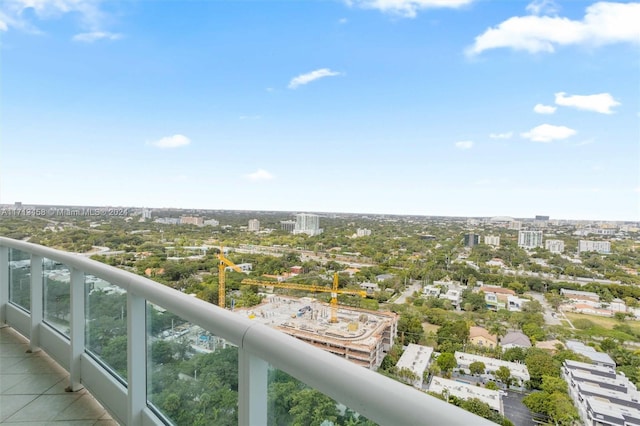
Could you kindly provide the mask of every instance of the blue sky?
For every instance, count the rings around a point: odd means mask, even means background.
[[[476,216],[533,217],[536,213],[564,219],[640,220],[640,28],[640,2],[442,0],[188,1],[7,0],[0,5],[0,203],[63,204]]]

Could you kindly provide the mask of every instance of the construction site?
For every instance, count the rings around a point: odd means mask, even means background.
[[[390,312],[378,312],[343,306],[334,307],[328,304],[309,297],[298,298],[269,293],[260,305],[249,308],[239,308],[234,312],[274,328],[322,349],[345,358],[357,364],[374,370],[378,368],[387,352],[393,344],[397,331],[397,314]],[[335,315],[337,322],[331,322]]]
[[[274,294],[267,294],[262,303],[256,306],[235,309],[235,312],[274,328],[322,349],[345,358],[359,365],[375,370],[380,366],[384,357],[393,345],[397,332],[398,315],[394,313],[373,311],[338,305],[338,294],[356,295],[362,297],[368,296],[365,290],[340,289],[338,274],[334,273],[332,287],[294,283],[274,282],[252,279],[242,279],[242,284],[269,288],[273,289],[277,288],[302,291],[331,293],[331,300],[329,304],[307,297],[298,298]],[[225,272],[227,268],[242,273],[247,273],[226,257],[222,246],[218,255],[219,263],[219,306],[224,308],[226,300]]]

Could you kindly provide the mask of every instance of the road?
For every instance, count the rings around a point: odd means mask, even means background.
[[[413,296],[413,293],[417,291],[420,292],[422,291],[422,283],[420,282],[412,282],[393,303],[398,304],[404,304],[407,298]]]
[[[543,314],[544,314],[545,323],[548,325],[561,325],[561,321],[558,317],[558,315],[548,303],[544,297],[542,293],[527,292],[526,295],[528,295],[540,302],[544,310]]]
[[[504,410],[504,416],[513,422],[515,426],[535,426],[536,424],[533,419],[533,413],[521,402],[525,395],[511,390],[509,390],[506,395],[503,395],[502,399]]]

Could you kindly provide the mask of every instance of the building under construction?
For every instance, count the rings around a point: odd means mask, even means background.
[[[308,297],[300,298],[271,294],[266,296],[262,304],[248,308],[238,308],[236,312],[256,321],[263,323],[320,348],[345,358],[357,364],[376,370],[380,365],[385,355],[393,344],[397,333],[398,314],[390,312],[380,312],[341,306],[337,308],[337,323],[331,323],[331,309],[330,305]]]

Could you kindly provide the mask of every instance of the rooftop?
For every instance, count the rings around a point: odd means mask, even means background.
[[[509,331],[501,340],[501,345],[503,346],[507,345],[511,345],[523,347],[532,347],[531,342],[529,338],[523,333],[518,331]]]
[[[616,365],[615,361],[607,354],[603,352],[598,352],[592,347],[585,345],[581,342],[577,341],[569,340],[566,343],[566,347],[571,350],[590,359],[595,363],[600,363],[613,366],[615,367]]]
[[[396,364],[397,369],[407,368],[418,376],[417,385],[421,386],[423,381],[422,377],[424,372],[428,366],[434,350],[434,348],[415,344],[409,344]]]
[[[271,294],[259,305],[248,308],[235,309],[235,313],[264,324],[360,364],[374,369],[380,365],[384,356],[383,351],[390,349],[396,334],[397,314],[389,312],[376,312],[353,308],[337,307],[338,323],[331,323],[331,305],[309,297],[298,298]]]
[[[429,386],[429,391],[437,393],[441,393],[446,390],[452,395],[464,399],[476,398],[489,405],[492,409],[497,411],[501,414],[503,414],[503,409],[500,391],[492,390],[455,380],[451,380],[439,377],[434,377]]]
[[[530,378],[528,370],[525,364],[500,360],[484,356],[477,355],[460,352],[455,352],[455,356],[458,363],[460,366],[469,365],[473,362],[479,361],[484,363],[487,371],[492,371],[496,370],[502,366],[509,368],[512,376],[524,380],[529,380]]]

